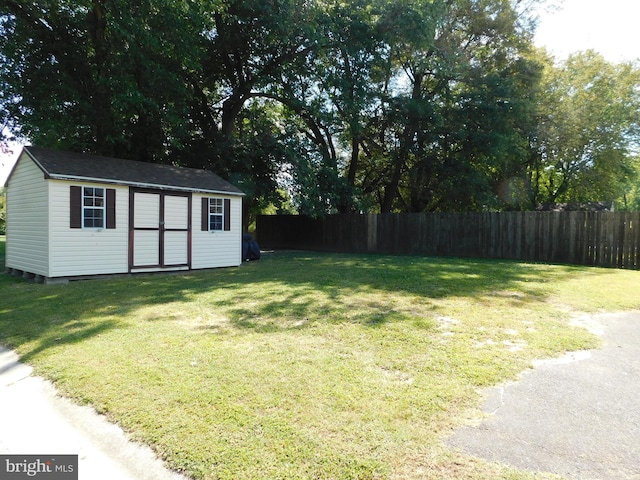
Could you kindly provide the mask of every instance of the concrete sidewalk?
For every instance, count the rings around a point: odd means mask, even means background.
[[[123,431],[90,408],[77,405],[67,399],[58,396],[52,384],[39,377],[32,376],[31,368],[19,362],[16,354],[0,346],[0,454],[58,455],[69,454],[79,455],[78,480],[187,480],[183,476],[168,470],[149,448],[129,441]]]
[[[598,350],[569,354],[563,358],[538,363],[535,369],[523,373],[519,381],[493,388],[488,392],[483,410],[489,417],[479,426],[462,428],[451,437],[448,444],[475,456],[512,465],[525,470],[555,473],[571,479],[627,480],[640,478],[640,312],[602,315],[592,318],[603,339],[603,347]]]

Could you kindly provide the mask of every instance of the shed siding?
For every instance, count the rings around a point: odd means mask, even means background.
[[[128,212],[129,188],[103,184],[94,184],[49,180],[50,230],[50,266],[49,277],[76,276],[85,275],[123,273],[128,272]],[[108,188],[115,188],[115,200],[116,214],[115,229],[71,229],[69,220],[70,216],[70,185],[81,185]]]
[[[11,176],[7,190],[7,204],[6,208],[7,220],[6,267],[44,276],[49,275],[48,266],[48,186],[43,173],[27,154],[23,153],[20,157]]]
[[[192,226],[196,226],[192,231],[192,269],[237,266],[241,264],[242,218],[242,197],[235,197],[219,195],[210,195],[194,194],[192,201]],[[203,231],[197,227],[201,224],[203,197],[230,198],[230,230],[213,232]]]

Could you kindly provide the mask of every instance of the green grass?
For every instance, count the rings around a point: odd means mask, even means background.
[[[640,279],[640,272],[478,260],[300,253],[269,253],[263,260],[236,268],[193,273],[75,282],[68,285],[42,286],[4,275],[0,276],[0,343],[15,348],[37,373],[52,379],[63,393],[108,415],[135,438],[152,446],[172,467],[198,479],[298,479],[549,478],[474,459],[446,448],[441,441],[457,426],[479,415],[482,388],[516,377],[534,359],[597,346],[598,340],[583,329],[570,326],[569,319],[578,313],[640,308],[640,300],[633,289]]]

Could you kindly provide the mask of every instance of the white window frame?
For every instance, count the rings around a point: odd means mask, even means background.
[[[219,197],[208,197],[208,230],[211,232],[218,232],[224,231],[224,199]],[[211,222],[215,219],[218,219],[215,225]],[[213,209],[217,210],[212,212],[212,208]],[[219,228],[214,228],[219,226]]]
[[[106,226],[106,189],[102,187],[93,187],[83,186],[81,198],[82,206],[81,218],[82,222],[82,229],[104,229]],[[95,217],[95,215],[87,216],[88,211],[102,211],[101,220],[101,225],[95,225],[96,220],[100,220],[100,218]],[[94,224],[92,225],[86,225],[87,219],[92,219]],[[96,196],[97,191],[101,192],[102,196]],[[90,189],[92,194],[88,194]],[[101,198],[101,202],[96,201]],[[96,205],[96,203],[101,203],[101,205]]]

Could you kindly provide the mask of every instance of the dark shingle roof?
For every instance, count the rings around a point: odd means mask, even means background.
[[[23,149],[40,167],[47,178],[63,180],[80,180],[138,186],[152,188],[175,189],[194,191],[222,193],[234,195],[244,195],[240,190],[210,171],[156,164],[62,151],[31,146],[27,146]]]

